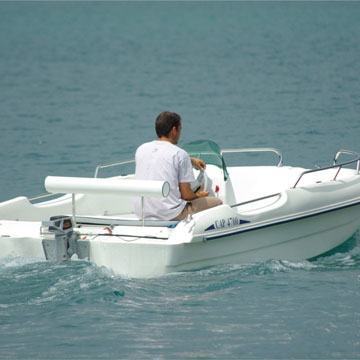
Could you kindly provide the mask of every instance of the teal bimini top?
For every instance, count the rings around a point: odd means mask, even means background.
[[[187,143],[182,146],[183,149],[188,152],[191,157],[195,157],[200,158],[206,162],[207,164],[211,164],[216,166],[222,169],[224,176],[224,180],[227,180],[228,174],[223,156],[222,156],[220,147],[214,142],[210,140],[199,140]]]

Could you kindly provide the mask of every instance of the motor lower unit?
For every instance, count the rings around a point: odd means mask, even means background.
[[[74,231],[72,218],[68,216],[52,216],[49,221],[43,221],[41,227],[42,243],[46,259],[52,261],[63,261],[70,260],[75,253],[78,259],[84,259],[89,258],[89,242],[87,241],[80,240],[79,233]]]

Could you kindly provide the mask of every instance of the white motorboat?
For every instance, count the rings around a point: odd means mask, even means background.
[[[278,150],[270,148],[240,149],[220,149],[212,141],[198,141],[188,145],[189,154],[205,159],[207,165],[204,187],[223,200],[223,205],[194,214],[181,222],[139,219],[133,214],[132,196],[167,196],[169,190],[167,182],[135,180],[132,174],[99,179],[99,172],[104,168],[124,165],[130,162],[99,165],[93,178],[46,177],[45,186],[49,193],[63,194],[53,199],[42,201],[19,197],[0,203],[0,257],[18,256],[60,261],[72,258],[87,259],[100,266],[105,266],[117,274],[133,277],[152,277],[171,272],[197,269],[219,264],[232,263],[247,263],[272,259],[283,259],[298,261],[315,257],[334,249],[352,236],[360,227],[360,155],[352,151],[342,150],[336,153],[333,164],[327,167],[310,169],[282,165],[282,155]],[[235,154],[246,152],[272,152],[280,158],[275,166],[226,166],[224,158],[230,153]],[[355,156],[350,160],[339,163],[339,156]]]

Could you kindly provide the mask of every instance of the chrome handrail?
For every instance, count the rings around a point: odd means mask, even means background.
[[[257,198],[253,199],[243,202],[231,205],[230,206],[231,208],[236,207],[242,206],[248,204],[259,201],[271,198],[276,196],[280,196],[282,194],[280,193],[276,193],[274,194],[273,194]]]
[[[333,166],[334,164],[335,166],[338,159],[341,154],[352,155],[359,157],[360,156],[357,152],[349,150],[343,149],[339,149],[341,150],[338,150],[334,158]],[[359,165],[360,161],[359,160],[357,169],[359,172]]]
[[[266,147],[262,148],[234,148],[222,149],[221,153],[222,155],[228,153],[241,153],[260,152],[270,152],[274,153],[279,156],[279,161],[277,165],[279,167],[281,167],[283,164],[283,157],[281,151],[275,148],[269,148]]]
[[[333,179],[333,181],[335,181],[339,173],[344,166],[357,162],[357,165],[356,170],[358,175],[360,172],[360,154],[357,153],[353,151],[345,150],[339,150],[336,154],[334,158],[334,164],[331,166],[324,167],[317,169],[313,169],[302,172],[298,178],[293,188],[296,188],[302,177],[307,174],[321,171],[330,169],[334,169],[338,168],[338,169]],[[357,158],[349,161],[343,162],[338,164],[336,163],[338,158],[341,154],[353,155],[357,156]]]
[[[99,170],[101,169],[118,166],[124,165],[132,163],[135,163],[135,160],[126,160],[128,161],[116,162],[114,163],[100,164],[96,167],[94,177],[97,178],[98,176]]]
[[[276,153],[279,157],[279,161],[277,165],[278,166],[282,166],[282,153],[278,150],[274,148],[243,148],[235,149],[237,148],[233,149],[223,149],[221,152],[221,156],[225,153],[233,153],[254,152],[271,152]],[[100,164],[96,167],[94,177],[97,178],[100,170],[101,169],[118,166],[129,164],[135,162],[135,160],[129,160],[125,161],[112,163]],[[202,155],[215,155],[211,152],[201,152]]]
[[[27,199],[31,202],[35,201],[36,200],[52,197],[54,197],[60,194],[47,193],[43,193],[43,194],[38,195],[34,197]]]

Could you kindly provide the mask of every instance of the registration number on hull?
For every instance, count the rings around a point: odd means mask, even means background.
[[[249,223],[249,221],[241,219],[237,217],[230,217],[226,218],[223,218],[215,220],[214,223],[204,230],[206,231],[218,229],[230,228],[236,226],[247,223]]]

